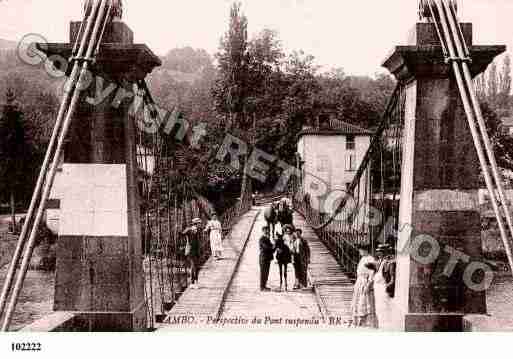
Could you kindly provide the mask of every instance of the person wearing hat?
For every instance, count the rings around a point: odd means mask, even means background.
[[[286,245],[292,250],[292,248],[294,244],[294,239],[295,241],[294,234],[295,228],[291,225],[289,224],[287,224],[283,226],[283,239]]]
[[[270,227],[271,239],[275,240],[276,235],[275,230],[275,226],[277,218],[277,212],[276,207],[274,203],[270,203],[272,204],[264,210],[264,218],[268,226]]]
[[[277,215],[277,220],[282,226],[283,227],[286,225],[292,225],[293,223],[293,214],[291,209],[290,209],[286,200],[283,200],[279,202]]]
[[[395,285],[395,259],[393,253],[393,248],[387,243],[379,245],[376,251],[379,259],[377,270],[374,280],[374,291],[376,307],[376,313],[378,324],[380,329],[392,329],[394,310],[392,298],[394,297]]]
[[[259,240],[259,255],[260,277],[260,291],[271,291],[267,286],[268,278],[269,277],[270,265],[273,259],[274,255],[274,247],[270,239],[270,230],[268,226],[264,226],[262,229],[262,235]]]
[[[303,236],[303,231],[298,227],[295,231],[295,237],[296,239],[295,244],[297,247],[297,251],[298,255],[297,257],[298,261],[298,265],[300,269],[300,274],[298,278],[299,285],[303,288],[308,288],[308,267],[310,263],[310,259],[311,255],[310,247],[307,241]]]
[[[300,280],[302,276],[301,266],[300,249],[300,240],[295,234],[295,229],[293,225],[288,224],[284,226],[284,232],[283,239],[286,246],[290,249],[292,257],[292,265],[293,263],[295,281],[294,284],[293,289],[300,289]]]
[[[353,327],[365,327],[376,328],[377,326],[373,281],[377,268],[376,260],[370,253],[368,244],[362,244],[357,247],[361,258],[358,264],[357,271],[357,278],[353,290],[353,296],[351,304],[351,323]]]
[[[222,225],[218,219],[217,214],[213,213],[210,220],[205,227],[204,232],[209,232],[209,236],[211,251],[212,254],[216,260],[220,260],[222,256],[223,247],[222,240]]]
[[[201,219],[195,217],[192,221],[192,225],[186,228],[182,233],[187,239],[185,254],[190,267],[191,277],[191,289],[198,289],[198,273],[199,269],[200,249],[200,237],[199,226],[201,223]]]

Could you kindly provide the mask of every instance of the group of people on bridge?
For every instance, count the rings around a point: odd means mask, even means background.
[[[310,262],[310,248],[306,240],[302,234],[302,230],[294,227],[293,220],[293,211],[290,204],[286,199],[282,199],[280,202],[272,204],[264,210],[264,217],[266,221],[266,225],[262,228],[262,234],[259,241],[260,291],[268,291],[272,290],[267,286],[271,264],[274,259],[277,262],[280,276],[280,291],[285,287],[286,292],[288,289],[288,264],[292,264],[294,269],[295,279],[293,289],[308,288],[308,266]]]
[[[310,263],[310,247],[300,228],[295,228],[293,222],[293,210],[286,199],[272,204],[263,211],[266,224],[263,228],[259,241],[260,291],[271,291],[268,285],[271,263],[275,260],[278,265],[280,278],[279,291],[288,290],[288,265],[293,264],[295,280],[293,290],[308,288],[308,267]],[[393,247],[389,244],[380,244],[376,251],[376,257],[371,254],[370,245],[359,245],[359,252],[361,257],[357,269],[357,279],[355,284],[351,306],[352,326],[373,328],[382,327],[388,320],[386,316],[392,314],[391,301],[394,296],[395,286],[395,260],[393,254]],[[198,218],[193,219],[191,226],[187,227],[182,233],[186,238],[185,256],[191,273],[191,288],[198,288],[198,277],[200,254],[200,242],[202,233],[208,233],[212,255],[217,260],[221,259],[223,250],[222,237],[222,225],[214,213],[201,232],[201,226],[202,221]]]

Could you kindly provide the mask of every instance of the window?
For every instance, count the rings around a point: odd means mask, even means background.
[[[356,156],[353,154],[348,154],[346,158],[346,171],[356,171]]]
[[[346,149],[349,150],[354,150],[355,148],[355,136],[351,135],[347,135],[349,136],[346,136]]]
[[[328,172],[330,167],[330,164],[328,156],[320,155],[318,155],[317,160],[317,172]]]

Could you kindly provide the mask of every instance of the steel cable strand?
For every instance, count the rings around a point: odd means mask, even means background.
[[[505,246],[512,271],[513,269],[513,255],[511,251],[513,247],[512,238],[513,240],[513,221],[508,206],[508,202],[505,193],[503,183],[490,139],[488,135],[480,105],[476,95],[467,61],[462,61],[460,65],[463,71],[464,83],[466,90],[470,98],[473,109],[487,157],[488,161],[492,168],[491,173],[497,189],[499,200],[501,206],[509,229],[510,237],[508,237],[508,245]],[[442,6],[444,7],[455,42],[457,52],[459,57],[466,59],[470,58],[470,53],[457,18],[456,11],[454,7],[454,3],[450,2],[449,4],[442,2]]]
[[[41,193],[48,167],[50,163],[64,118],[79,72],[79,62],[73,57],[83,57],[86,48],[86,43],[91,34],[94,20],[99,6],[95,6],[93,14],[87,14],[81,24],[81,29],[73,47],[72,54],[73,68],[62,100],[59,108],[56,122],[52,131],[52,133],[39,174],[26,217],[10,264],[0,297],[0,319],[2,318],[7,300],[11,289],[13,280],[16,274],[20,257],[25,246],[26,236],[32,222],[32,218]],[[82,25],[87,21],[85,32]]]
[[[23,256],[20,270],[20,274],[17,279],[7,309],[1,329],[2,332],[8,330],[12,317],[28,268],[30,259],[32,255],[36,241],[37,230],[42,218],[46,203],[50,194],[57,169],[65,138],[69,129],[76,106],[80,97],[81,89],[77,86],[73,94],[66,116],[62,125],[62,130],[59,136],[55,153],[43,191],[36,216]],[[93,59],[92,56],[96,41],[103,41],[98,36],[98,32],[102,22],[110,20],[109,12],[105,13],[107,4],[110,4],[109,10],[113,4],[107,0],[101,0],[101,2],[95,22],[91,37],[92,41],[87,44],[86,60],[82,65],[77,84],[81,84],[87,73],[89,65],[89,61]],[[84,40],[84,47],[86,45]]]
[[[466,85],[462,73],[459,61],[454,61],[457,54],[452,39],[448,24],[447,15],[444,11],[443,6],[439,1],[429,0],[429,4],[433,7],[433,12],[437,16],[434,23],[442,27],[444,37],[439,40],[442,42],[447,42],[451,64],[453,69],[460,92],[461,97],[474,143],[478,156],[492,203],[493,210],[496,216],[499,228],[511,269],[513,266],[513,260],[511,239],[507,235],[501,212],[498,204],[498,200],[496,196],[492,178],[489,171],[487,160],[481,141],[483,140],[480,136],[476,123],[475,114],[476,108],[472,105],[467,92],[471,84]]]

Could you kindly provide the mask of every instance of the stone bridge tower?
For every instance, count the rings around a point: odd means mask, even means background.
[[[122,1],[116,0],[114,8],[114,20],[107,26],[97,60],[92,66],[93,79],[83,94],[73,119],[64,153],[64,163],[56,185],[58,204],[60,211],[54,310],[78,313],[73,320],[73,330],[104,331],[130,331],[146,329],[146,314],[143,277],[140,220],[140,197],[137,184],[138,169],[136,155],[136,127],[129,110],[134,99],[134,84],[143,79],[157,66],[161,64],[160,59],[144,44],[134,44],[132,31],[122,20]],[[72,22],[70,26],[70,43],[58,44],[47,44],[45,51],[48,56],[57,55],[68,60],[80,27],[80,22]],[[96,92],[107,90],[110,85],[112,90],[100,103]],[[91,1],[86,1],[85,12],[90,12]]]
[[[469,280],[479,282],[478,278],[469,278],[470,263],[482,263],[481,225],[477,191],[480,187],[480,167],[454,75],[449,64],[445,61],[434,24],[427,22],[416,24],[407,46],[397,46],[383,65],[404,85],[406,94],[402,176],[400,203],[400,230],[399,234],[396,293],[390,323],[383,323],[385,328],[412,331],[428,331],[461,330],[463,325],[463,315],[473,313],[486,313],[486,293],[468,285]],[[505,46],[475,46],[472,42],[472,24],[464,23],[462,29],[472,57],[471,69],[473,77],[482,73],[497,55],[505,51]]]

